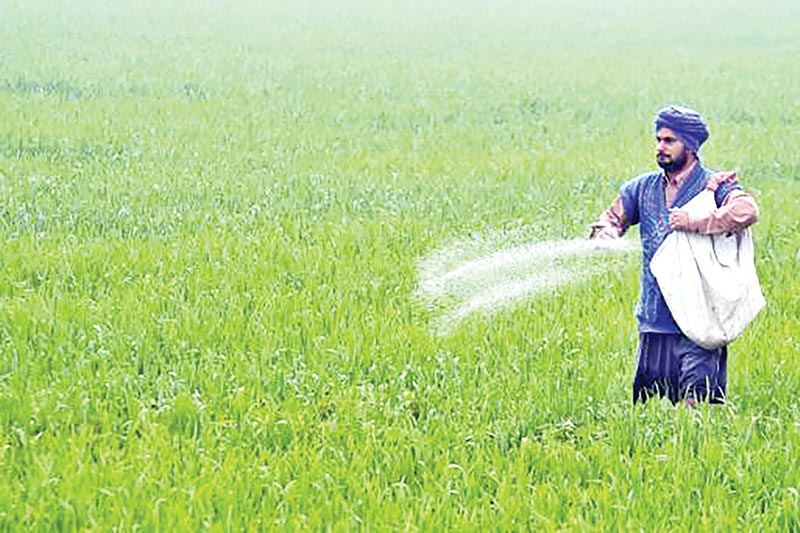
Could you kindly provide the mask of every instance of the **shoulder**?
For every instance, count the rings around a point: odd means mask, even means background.
[[[649,172],[638,176],[623,183],[619,190],[619,195],[622,201],[624,211],[628,220],[631,225],[638,223],[640,206],[651,203],[658,196],[659,186],[663,181],[663,174],[660,172]]]
[[[639,175],[623,183],[620,188],[620,193],[624,192],[631,193],[640,191],[644,188],[647,188],[662,183],[663,179],[663,174],[659,171],[654,171]]]
[[[741,191],[742,189],[741,185],[737,182],[734,174],[734,179],[727,181],[722,181],[713,188],[717,205],[721,206],[728,194],[734,191]],[[703,186],[706,186],[713,177],[717,170],[704,167],[700,167],[703,173],[701,180]]]
[[[713,174],[717,172],[717,170],[706,167],[699,163],[698,163],[697,167],[696,172],[698,172],[703,183],[707,183],[709,179]]]

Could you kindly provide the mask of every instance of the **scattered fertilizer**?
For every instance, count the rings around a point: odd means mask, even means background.
[[[539,241],[501,246],[491,244],[507,240],[485,235],[460,240],[427,255],[418,262],[418,285],[416,293],[417,300],[431,313],[431,324],[438,335],[447,335],[464,319],[476,313],[490,314],[566,285],[582,282],[619,264],[612,259],[637,249],[628,239],[610,240],[597,240],[579,239]]]

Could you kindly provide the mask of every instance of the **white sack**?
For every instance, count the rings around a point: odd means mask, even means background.
[[[704,348],[713,349],[728,344],[738,337],[766,304],[755,270],[753,240],[748,228],[737,232],[715,235],[708,235],[679,231],[671,232],[655,253],[650,266],[668,306],[677,324],[685,335]],[[713,191],[704,190],[683,207],[694,217],[705,216],[716,208]]]

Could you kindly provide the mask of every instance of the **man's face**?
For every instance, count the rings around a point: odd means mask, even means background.
[[[660,128],[656,134],[656,154],[657,164],[667,172],[671,172],[681,170],[686,164],[689,156],[689,152],[685,147],[684,143],[678,139],[672,130],[668,128]]]

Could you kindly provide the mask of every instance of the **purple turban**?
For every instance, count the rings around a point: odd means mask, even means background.
[[[683,142],[687,149],[693,152],[697,152],[702,144],[706,141],[709,135],[708,129],[703,119],[699,113],[691,109],[684,107],[671,105],[661,109],[656,115],[655,124],[656,133],[660,128],[667,128],[672,130],[679,139]]]

